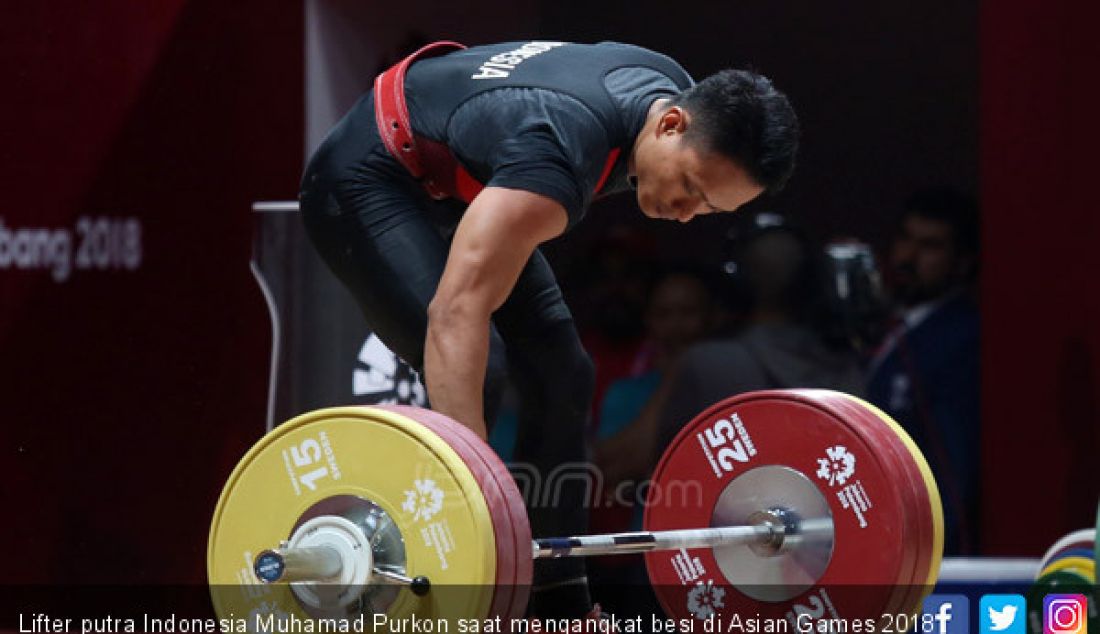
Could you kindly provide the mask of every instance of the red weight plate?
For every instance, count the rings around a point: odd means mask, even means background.
[[[406,406],[394,405],[390,408],[403,410],[407,409],[427,413],[426,418],[449,429],[457,429],[457,437],[471,449],[483,462],[494,479],[506,503],[506,508],[509,514],[509,523],[514,535],[514,551],[515,573],[514,580],[508,582],[513,593],[512,603],[506,614],[516,618],[524,616],[528,604],[533,572],[532,541],[531,531],[524,499],[517,486],[514,478],[508,468],[490,446],[457,422],[436,412]]]
[[[901,460],[908,468],[917,498],[916,508],[920,513],[919,547],[916,568],[912,579],[909,583],[912,593],[904,612],[911,615],[919,613],[924,600],[931,592],[937,580],[942,560],[944,530],[942,504],[935,479],[926,461],[915,444],[906,436],[902,444],[895,446],[901,455]],[[899,427],[893,428],[888,423],[887,427],[897,435],[906,433]],[[871,413],[876,416],[887,416],[871,408]],[[875,423],[875,419],[871,417],[870,422]]]
[[[478,442],[474,447],[484,460],[497,481],[507,501],[515,534],[515,551],[516,573],[513,585],[513,601],[509,613],[511,618],[521,618],[525,615],[529,600],[532,582],[533,569],[532,538],[528,515],[524,499],[517,486],[513,476],[490,445]]]
[[[431,430],[447,442],[470,468],[485,495],[492,517],[497,546],[497,563],[496,586],[491,607],[491,616],[509,617],[514,601],[514,590],[516,579],[516,556],[514,519],[509,508],[507,498],[501,489],[497,480],[480,455],[472,449],[470,438],[482,443],[471,431],[445,416],[426,409],[400,405],[379,406],[411,418]]]
[[[935,563],[938,571],[939,558],[933,556],[934,530],[932,526],[932,515],[929,495],[917,468],[912,462],[911,456],[906,452],[899,456],[899,462],[909,467],[909,480],[913,490],[913,504],[911,508],[916,528],[907,539],[915,548],[915,564],[910,578],[898,580],[899,588],[906,593],[898,612],[912,615],[919,613],[924,598],[929,590],[929,576]],[[873,418],[869,421],[877,426],[881,423]],[[896,441],[895,437],[889,439]]]
[[[900,576],[890,583],[894,586],[893,598],[887,611],[892,614],[901,613],[913,602],[915,593],[914,582],[921,566],[918,560],[924,552],[923,543],[922,521],[928,514],[924,508],[927,502],[927,496],[918,493],[913,476],[906,463],[909,456],[900,454],[897,446],[901,441],[882,421],[860,406],[858,402],[840,393],[821,390],[798,390],[793,392],[800,396],[813,399],[867,442],[879,458],[892,465],[892,475],[898,492],[896,502],[901,505],[905,518],[905,529],[899,537],[903,552],[903,556]],[[922,567],[927,574],[927,566]]]
[[[923,454],[904,430],[886,414],[871,404],[852,397],[848,397],[886,423],[886,428],[891,429],[902,443],[894,446],[899,450],[908,450],[902,454],[907,456],[906,463],[911,472],[915,468],[918,494],[927,499],[927,505],[922,504],[920,508],[930,515],[924,525],[924,532],[927,538],[922,540],[926,554],[918,559],[924,570],[916,579],[913,588],[918,592],[908,613],[916,612],[937,581],[942,560],[944,532],[944,519],[941,499],[935,478]]]
[[[888,613],[893,614],[903,613],[912,614],[918,611],[922,602],[929,573],[932,566],[933,538],[931,502],[927,486],[915,458],[899,434],[904,433],[900,428],[896,430],[872,408],[862,401],[843,393],[824,390],[796,390],[791,392],[816,400],[871,444],[879,457],[894,462],[894,475],[899,493],[897,503],[903,505],[906,516],[906,530],[900,538],[906,554],[903,573],[895,582],[895,598]]]
[[[908,585],[924,584],[931,566],[932,520],[931,498],[923,477],[914,457],[900,436],[904,431],[896,430],[874,410],[861,401],[845,394],[824,392],[820,399],[851,426],[869,438],[873,438],[881,454],[893,456],[898,464],[898,477],[906,479],[910,486],[911,514],[913,521],[913,539],[909,545],[917,553],[913,574],[898,582]]]
[[[480,457],[495,480],[506,502],[514,537],[514,547],[515,576],[509,588],[512,594],[512,600],[506,615],[511,618],[520,618],[525,615],[529,600],[533,573],[532,540],[530,525],[524,500],[509,469],[500,459],[491,446],[475,436],[463,433],[463,437],[469,444],[470,449]],[[457,424],[451,419],[443,417],[448,424]]]
[[[801,506],[811,505],[804,490],[807,486],[832,519],[834,535],[831,553],[826,562],[797,561],[801,553],[780,559],[781,569],[765,567],[761,575],[744,576],[739,570],[724,571],[712,549],[646,554],[647,565],[661,603],[671,617],[684,618],[758,613],[763,617],[795,619],[800,613],[828,618],[878,618],[897,602],[894,584],[911,574],[912,558],[905,501],[909,496],[910,486],[896,477],[899,467],[893,456],[880,456],[873,444],[812,397],[786,392],[762,392],[738,396],[715,405],[693,420],[679,433],[657,467],[645,510],[647,531],[711,526],[723,493],[755,480],[763,480],[758,489],[742,492],[739,503],[762,510],[780,505],[804,514]],[[803,589],[793,596],[774,599],[772,586],[757,586],[797,578],[802,565],[808,570],[820,562],[821,570],[808,576]],[[723,558],[743,554],[750,563],[755,555],[745,547],[723,549]],[[801,475],[787,483],[771,475],[789,472]]]
[[[512,606],[509,613],[514,618],[520,618],[525,615],[530,595],[533,571],[532,535],[524,499],[511,473],[490,445],[473,436],[470,442],[471,448],[481,457],[496,480],[508,504],[515,536],[515,551],[516,573],[512,589],[514,594]]]
[[[513,618],[516,600],[515,591],[520,581],[517,577],[518,563],[517,522],[512,509],[513,499],[503,490],[497,477],[482,455],[474,447],[484,443],[467,428],[441,414],[425,409],[400,405],[375,405],[403,415],[416,421],[432,431],[449,444],[468,466],[484,493],[492,518],[497,545],[497,583],[491,605],[491,616],[500,616],[506,619]],[[530,535],[528,527],[526,531],[527,567],[530,568]],[[519,533],[527,524],[525,510],[520,519]]]
[[[903,545],[911,555],[913,563],[908,572],[896,581],[899,598],[895,613],[912,613],[919,608],[933,561],[933,536],[931,499],[919,466],[902,439],[894,429],[875,412],[860,401],[845,394],[818,390],[798,391],[817,400],[873,444],[881,457],[892,456],[898,469],[896,473],[900,485],[907,484],[908,497],[897,500],[905,505],[909,521]]]

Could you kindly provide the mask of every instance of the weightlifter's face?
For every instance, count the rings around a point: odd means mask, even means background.
[[[650,218],[687,222],[695,216],[726,211],[734,211],[761,194],[764,188],[755,182],[742,167],[732,160],[686,139],[685,134],[690,124],[690,115],[680,107],[674,106],[650,120],[637,141],[634,153],[634,174],[637,180],[637,199],[642,212]]]

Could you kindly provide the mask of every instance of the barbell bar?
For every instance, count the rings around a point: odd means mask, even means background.
[[[760,513],[756,524],[710,528],[655,531],[641,531],[532,540],[532,558],[537,559],[615,555],[697,548],[720,548],[746,544],[765,556],[778,554],[796,538],[810,536],[820,540],[832,539],[831,521],[816,520],[804,523],[785,509],[774,508]],[[333,547],[317,546],[300,548],[287,547],[262,551],[255,561],[254,572],[261,583],[325,582],[339,577],[344,566],[340,551]],[[422,594],[430,587],[430,580],[423,576],[411,578],[396,571],[376,567],[372,567],[372,575],[382,582],[414,586],[413,593]]]

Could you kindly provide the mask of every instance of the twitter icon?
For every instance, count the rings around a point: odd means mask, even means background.
[[[980,634],[1026,634],[1026,601],[1022,595],[1014,594],[989,594],[982,597],[980,601],[979,614]]]

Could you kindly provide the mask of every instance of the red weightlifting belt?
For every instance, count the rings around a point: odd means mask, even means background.
[[[414,178],[418,180],[433,199],[456,198],[469,204],[484,187],[455,158],[446,144],[417,135],[412,131],[404,89],[406,72],[413,62],[424,58],[441,55],[456,50],[466,49],[464,45],[450,41],[439,41],[424,46],[379,75],[374,81],[375,113],[377,126],[383,142],[389,152]],[[613,148],[609,154],[593,194],[598,194],[603,187],[620,153],[620,148]]]

